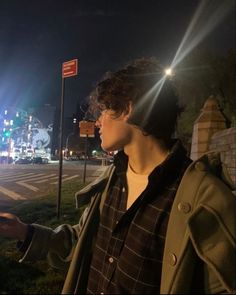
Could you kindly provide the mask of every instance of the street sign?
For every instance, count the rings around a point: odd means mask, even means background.
[[[94,122],[84,121],[80,121],[79,123],[80,133],[80,137],[93,137],[95,136],[94,131],[95,127],[95,123]]]
[[[77,75],[78,73],[78,59],[74,59],[74,60],[67,61],[62,64],[62,78],[65,78]]]

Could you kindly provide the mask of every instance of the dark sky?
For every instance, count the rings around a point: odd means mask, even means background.
[[[65,92],[65,115],[70,117],[76,108],[78,102],[83,102],[96,83],[106,71],[112,70],[135,58],[141,57],[156,56],[163,65],[171,62],[187,30],[192,22],[195,13],[202,2],[197,0],[88,0],[84,1],[74,0],[0,0],[0,108],[11,106],[26,109],[31,106],[38,106],[48,103],[56,106],[60,105],[61,93],[61,67],[63,62],[76,58],[79,60],[79,76],[66,79]],[[193,37],[198,41],[205,31],[206,35],[199,44],[217,54],[224,54],[231,48],[235,47],[235,0],[203,0],[205,5],[193,27],[197,29],[193,32]]]

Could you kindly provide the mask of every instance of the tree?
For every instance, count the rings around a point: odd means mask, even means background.
[[[195,120],[198,116],[206,100],[210,95],[214,95],[218,100],[222,110],[228,119],[229,122],[228,127],[232,126],[236,126],[236,57],[236,50],[234,49],[230,50],[225,56],[215,56],[207,51],[202,51],[198,49],[189,54],[180,64],[176,66],[174,81],[181,103],[184,108],[184,111],[179,121],[178,130],[179,135],[187,146],[190,144],[193,126]]]

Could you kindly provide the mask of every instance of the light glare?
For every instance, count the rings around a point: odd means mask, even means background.
[[[172,74],[172,69],[171,68],[167,68],[165,71],[165,73],[167,76],[171,76]]]

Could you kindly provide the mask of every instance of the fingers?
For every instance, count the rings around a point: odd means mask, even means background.
[[[12,238],[17,239],[22,241],[25,239],[27,232],[27,224],[23,223],[16,215],[9,213],[4,212],[0,212],[0,235],[10,238]]]
[[[13,214],[4,212],[0,212],[0,220],[3,221],[11,221],[15,220],[16,221],[18,219],[17,216],[16,216]]]

